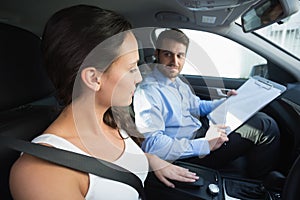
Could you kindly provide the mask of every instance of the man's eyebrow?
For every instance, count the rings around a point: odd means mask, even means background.
[[[160,50],[163,52],[174,53],[168,50]]]
[[[169,53],[177,55],[184,55],[187,53],[183,52],[179,52],[177,53],[167,50],[162,50],[161,49],[162,53]]]
[[[162,50],[162,53],[166,53],[177,54],[177,53],[167,50]]]
[[[176,52],[178,53],[168,50],[160,50],[163,52],[177,54],[185,54],[185,52]]]

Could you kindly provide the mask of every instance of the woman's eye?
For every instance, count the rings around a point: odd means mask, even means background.
[[[140,68],[136,67],[129,70],[131,71],[129,72],[133,73],[137,72],[139,69]]]

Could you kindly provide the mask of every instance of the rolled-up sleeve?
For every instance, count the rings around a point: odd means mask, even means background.
[[[210,151],[208,141],[203,138],[190,140],[185,138],[179,139],[174,139],[165,135],[159,133],[155,133],[155,134],[150,136],[146,138],[142,145],[142,149],[146,152],[153,154],[154,154],[165,160],[169,160],[171,161],[179,159],[192,157],[199,156],[204,156],[210,153]]]

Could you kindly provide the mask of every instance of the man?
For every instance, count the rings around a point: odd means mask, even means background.
[[[157,40],[155,53],[156,61],[152,67],[152,71],[144,78],[143,82],[139,84],[134,96],[134,107],[136,124],[139,130],[146,137],[142,144],[142,149],[146,152],[158,155],[160,158],[171,161],[179,159],[209,167],[221,169],[240,156],[244,155],[247,160],[247,171],[249,176],[253,178],[261,178],[267,174],[276,163],[276,159],[279,148],[279,130],[275,121],[264,113],[258,113],[255,115],[242,126],[234,132],[227,136],[225,132],[225,127],[221,125],[209,126],[208,120],[204,117],[224,100],[216,100],[210,101],[202,100],[191,92],[191,88],[178,77],[183,67],[187,50],[189,43],[189,39],[184,33],[177,29],[165,30],[160,34]],[[232,90],[226,95],[236,95],[236,91]],[[200,118],[206,119],[200,122]]]

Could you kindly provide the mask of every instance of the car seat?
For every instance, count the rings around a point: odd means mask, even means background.
[[[40,47],[41,39],[30,31],[0,22],[0,90],[2,93],[0,100],[0,135],[26,140],[30,140],[34,137],[39,134],[55,119],[59,112],[59,107],[54,96],[54,88],[51,82],[48,78],[44,69],[41,63],[41,56]],[[0,199],[8,200],[12,198],[9,191],[9,175],[10,169],[13,163],[18,157],[20,153],[0,146]]]
[[[299,155],[293,164],[288,174],[284,187],[282,195],[282,200],[291,200],[300,199],[300,192],[299,188],[300,184],[300,155]]]

